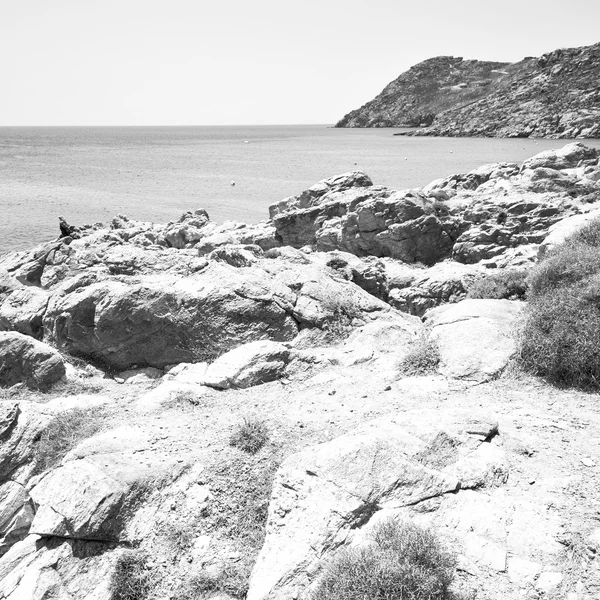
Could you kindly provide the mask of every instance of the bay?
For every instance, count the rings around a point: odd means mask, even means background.
[[[355,169],[362,169],[378,184],[397,189],[420,187],[436,178],[467,171],[490,162],[519,162],[543,150],[565,146],[566,140],[501,139],[491,138],[419,138],[395,136],[396,129],[337,129],[324,125],[272,126],[139,127],[0,127],[0,252],[26,248],[58,236],[58,216],[62,215],[72,224],[106,222],[119,213],[140,220],[163,222],[176,219],[185,211],[204,207],[214,221],[235,220],[251,223],[268,218],[268,205],[299,192],[321,179]],[[586,144],[600,147],[600,140],[585,140]]]

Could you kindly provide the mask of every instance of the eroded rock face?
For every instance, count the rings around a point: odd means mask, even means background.
[[[58,352],[49,346],[30,337],[16,332],[0,332],[0,386],[11,386],[22,382],[31,388],[47,388],[61,379],[65,373],[65,366],[62,358]]]
[[[400,419],[378,420],[367,424],[358,430],[327,443],[314,446],[285,460],[276,476],[270,506],[266,540],[252,575],[248,596],[249,600],[285,598],[308,589],[315,579],[321,562],[340,546],[346,543],[381,510],[399,510],[437,501],[443,503],[446,495],[455,493],[460,489],[498,486],[507,480],[508,466],[502,449],[484,442],[495,435],[498,423],[485,418],[478,421],[474,429],[471,423],[454,424],[447,429],[423,431],[422,426],[409,431],[403,428]]]
[[[481,300],[472,299],[432,309],[425,314],[426,323],[430,326],[431,336],[436,341],[440,351],[440,372],[447,377],[471,383],[480,383],[497,377],[504,369],[517,350],[515,335],[518,321],[526,303],[518,301],[485,299]]]

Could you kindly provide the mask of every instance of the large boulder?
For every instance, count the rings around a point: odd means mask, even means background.
[[[55,350],[46,344],[25,335],[15,332],[0,332],[0,386],[10,386],[22,382],[32,388],[47,388],[61,379],[65,374],[65,366],[61,355]]]
[[[209,366],[204,376],[204,384],[218,389],[241,388],[250,387],[278,379],[284,374],[285,368],[292,358],[292,354],[289,345],[270,341],[258,341],[248,343],[226,353]]]
[[[517,301],[488,299],[473,299],[434,308],[425,314],[425,319],[430,328],[430,335],[437,343],[440,353],[440,374],[469,383],[481,383],[497,377],[504,369],[517,350],[515,332],[519,318],[525,306],[524,302]]]
[[[194,362],[209,358],[245,341],[259,339],[290,340],[297,334],[297,325],[291,313],[293,295],[286,286],[278,285],[261,270],[240,270],[213,261],[208,267],[194,276],[183,278],[168,276],[143,277],[129,283],[113,280],[106,280],[63,295],[57,294],[52,297],[45,315],[44,326],[48,339],[69,352],[95,358],[123,370],[135,364],[146,364],[157,367],[183,362]]]

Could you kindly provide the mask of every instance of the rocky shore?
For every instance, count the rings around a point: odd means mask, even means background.
[[[361,547],[376,524],[390,517],[422,524],[437,532],[458,557],[454,593],[483,599],[560,598],[591,600],[600,594],[600,548],[599,505],[600,421],[595,394],[557,389],[516,369],[517,333],[526,301],[477,297],[474,286],[496,274],[523,273],[579,226],[600,215],[600,152],[577,142],[533,157],[521,164],[497,163],[435,181],[420,189],[396,191],[375,184],[360,170],[327,179],[270,207],[270,219],[257,225],[230,222],[215,225],[201,208],[167,224],[134,221],[120,215],[107,224],[72,226],[61,220],[61,237],[31,250],[0,255],[0,597],[7,600],[62,599],[119,600],[123,581],[137,590],[131,599],[187,598],[310,599],[326,562],[344,547]],[[401,366],[425,334],[439,351],[436,373],[408,374]],[[266,427],[262,446],[248,452],[235,441],[237,428],[258,420]]]
[[[555,50],[538,58],[528,57],[517,63],[491,63],[452,57],[437,57],[416,65],[392,82],[375,98],[360,108],[349,113],[337,123],[336,127],[415,127],[420,128],[402,135],[466,137],[533,137],[563,139],[600,137],[600,92],[597,85],[600,66],[600,43],[586,47]]]

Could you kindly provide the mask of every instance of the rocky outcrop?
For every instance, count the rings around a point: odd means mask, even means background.
[[[427,417],[409,431],[399,418],[374,421],[355,431],[327,443],[311,447],[287,459],[278,472],[273,486],[266,540],[252,575],[248,600],[277,599],[308,593],[318,576],[320,568],[339,547],[352,544],[380,514],[421,514],[443,512],[443,507],[458,495],[469,494],[468,490],[492,489],[505,483],[508,477],[508,463],[502,447],[492,440],[499,430],[494,418],[474,418],[435,427]],[[485,529],[475,529],[485,544]],[[487,496],[474,492],[484,500]]]
[[[65,374],[65,367],[63,359],[55,349],[28,336],[15,332],[0,332],[0,386],[10,386],[20,383],[25,383],[28,387],[36,389],[45,389],[60,380]]]
[[[316,188],[320,193],[311,195],[305,192],[271,207],[274,225],[283,244],[299,248],[309,245],[322,252],[342,251],[361,257],[388,257],[408,263],[421,262],[428,266],[450,257],[458,262],[493,267],[517,266],[535,261],[537,246],[544,240],[551,226],[567,217],[585,210],[588,203],[595,202],[600,195],[598,151],[576,143],[557,151],[542,153],[521,165],[504,163],[483,166],[470,172],[434,181],[420,190],[395,191],[380,186],[366,185],[363,178],[359,187],[350,187],[359,175],[355,172],[344,175],[346,182],[339,177],[323,181]],[[310,195],[310,205],[300,199]]]
[[[408,135],[519,137],[576,138],[600,138],[600,93],[597,88],[600,59],[600,43],[588,47],[560,49],[537,58],[528,57],[514,64],[467,61],[452,57],[439,57],[420,63],[391,83],[375,99],[347,115],[338,123],[337,127],[381,127],[424,126]]]

